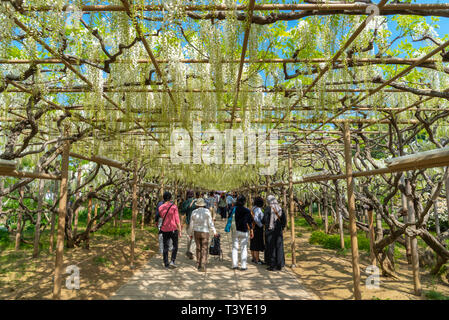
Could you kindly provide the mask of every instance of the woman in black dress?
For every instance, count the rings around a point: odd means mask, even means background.
[[[264,203],[263,199],[260,197],[255,197],[251,214],[252,213],[254,221],[254,235],[250,242],[250,247],[252,258],[252,262],[260,265],[265,263],[259,259],[259,251],[265,251],[264,237],[263,232],[263,214],[262,210]]]
[[[283,230],[286,225],[286,217],[284,212],[273,195],[267,197],[268,206],[265,208],[264,215],[265,238],[266,250],[265,261],[269,266],[266,270],[272,271],[277,270],[281,270],[285,265],[283,234]]]

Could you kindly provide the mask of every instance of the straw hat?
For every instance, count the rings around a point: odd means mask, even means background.
[[[204,199],[203,198],[199,198],[201,199],[196,200],[195,205],[198,207],[205,207],[206,205],[206,203]]]

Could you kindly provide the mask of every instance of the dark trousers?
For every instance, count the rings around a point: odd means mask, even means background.
[[[281,268],[285,266],[285,261],[283,243],[283,238],[282,233],[276,232],[277,231],[271,232],[266,232],[266,241],[265,262],[270,266],[274,268]]]
[[[164,265],[167,266],[169,265],[168,257],[169,245],[169,239],[172,239],[173,244],[173,248],[171,256],[171,261],[175,262],[178,249],[178,230],[167,232],[162,232],[163,238],[163,257]]]
[[[219,207],[218,209],[219,213],[223,220],[224,219],[227,217],[227,208],[225,207]]]

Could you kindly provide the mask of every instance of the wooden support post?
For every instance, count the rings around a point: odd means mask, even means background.
[[[295,236],[296,238],[295,229],[294,208],[293,190],[292,169],[292,160],[290,152],[289,152],[288,156],[289,188],[289,205],[291,228],[291,244],[292,264],[292,268],[296,267],[296,245]]]
[[[138,207],[137,198],[137,188],[138,176],[137,174],[138,170],[137,165],[138,167],[137,160],[135,160],[134,167],[133,176],[132,197],[132,218],[131,239],[131,251],[130,264],[131,268],[134,268],[135,252],[136,231],[135,233],[136,226],[136,223]]]
[[[327,193],[326,193],[323,199],[323,203],[324,219],[324,225],[325,233],[327,234],[329,231],[329,225],[328,220],[329,208],[328,204]]]
[[[161,181],[160,186],[161,184],[160,191],[160,200],[163,200],[164,188],[164,172],[162,169],[161,174]]]
[[[362,206],[362,221],[367,224],[369,225],[368,212],[368,210],[364,207],[366,206]],[[369,238],[369,231],[366,232],[366,237]]]
[[[316,205],[317,204],[318,215],[320,220],[322,221],[323,217],[322,219],[321,209],[321,205],[320,207],[321,201],[321,199],[317,199]]]
[[[251,191],[249,191],[248,196],[248,207],[251,208],[253,207],[253,203]]]
[[[123,222],[123,219],[124,207],[120,212],[119,226],[119,230],[121,230]]]
[[[347,183],[348,204],[349,218],[349,228],[351,239],[352,264],[353,268],[354,296],[355,300],[359,300],[363,297],[361,295],[360,284],[360,279],[359,256],[358,248],[357,231],[355,212],[354,181],[352,175],[352,159],[350,142],[350,134],[349,125],[346,121],[344,124],[344,134],[345,156]]]
[[[337,202],[336,201],[335,205],[339,227],[340,239],[341,249],[345,249],[344,234],[344,228],[342,214]]]
[[[140,204],[141,209],[140,207],[141,215],[141,230],[144,230],[145,220],[145,204],[144,197],[140,197],[140,202],[141,206]]]
[[[89,224],[92,219],[92,209],[93,201],[91,196],[89,196],[88,199],[88,208],[87,221],[87,225]],[[93,190],[92,186],[91,185],[89,192],[92,192]]]
[[[178,183],[176,180],[174,183],[174,193],[173,198],[174,196],[174,202],[177,207],[178,205],[178,200],[177,202],[178,196],[177,198],[178,190]]]
[[[406,224],[408,223],[408,217],[407,198],[406,196],[403,192],[401,195],[401,201],[403,216],[403,223]],[[408,262],[408,264],[412,264],[412,259],[411,242],[410,237],[405,232],[405,240],[406,254],[406,258]],[[401,184],[406,188],[406,185],[405,180],[403,175],[400,180]]]
[[[438,197],[434,202],[434,215],[435,223],[436,233],[437,237],[439,237],[441,232],[440,229],[439,217],[438,210]]]
[[[380,215],[377,211],[376,214],[376,241],[378,241],[383,238],[383,233],[382,218],[381,213]]]
[[[3,223],[2,216],[3,205],[2,200],[3,202],[2,196],[0,196],[0,223]],[[0,178],[0,194],[3,193],[4,183],[4,179],[2,178]]]
[[[114,216],[113,225],[114,228],[117,228],[117,219],[118,217],[117,216],[119,215],[115,214]],[[113,210],[115,210],[117,203],[117,201],[114,202],[114,206]]]
[[[40,232],[40,230],[42,213],[42,209],[44,194],[45,180],[41,179],[39,182],[38,198],[37,211],[36,222],[35,226],[34,243],[33,253],[32,257],[36,259],[39,255]]]
[[[80,207],[76,208],[74,215],[74,221],[73,236],[76,237],[77,233],[78,222],[79,218],[79,208]],[[82,171],[81,166],[78,168],[77,175],[77,185],[76,183],[77,189],[81,184],[81,175]],[[75,201],[79,199],[80,195],[80,192],[77,192],[76,195]]]
[[[266,191],[266,195],[265,197],[267,198],[269,194],[269,176],[266,176],[266,189],[265,187]]]
[[[309,213],[312,218],[313,216],[313,200],[311,197],[309,208]]]
[[[96,200],[94,207],[94,213],[93,224],[91,225],[95,226],[96,224],[98,213],[98,203]]]
[[[419,269],[419,257],[417,241],[416,236],[410,238],[411,246],[411,254],[413,274],[414,284],[414,291],[415,295],[420,296],[421,294],[421,287]],[[408,214],[408,223],[411,224],[415,223],[415,213],[413,201],[412,194],[411,184],[409,179],[405,179],[406,185],[406,191]],[[415,225],[408,227],[413,230],[416,230],[416,226]]]
[[[64,141],[61,165],[61,176],[60,193],[58,213],[58,222],[57,239],[56,250],[55,265],[54,278],[53,295],[53,299],[60,299],[61,293],[61,289],[63,269],[63,254],[64,246],[65,224],[67,209],[68,180],[68,170],[69,160],[70,144],[68,140]],[[66,137],[68,134],[68,127],[66,127],[65,131]]]
[[[22,210],[20,209],[19,208],[18,213],[17,228],[15,238],[15,251],[18,251],[20,248],[21,236],[22,238],[23,221]],[[24,187],[20,187],[19,192],[20,202],[23,202],[24,194]]]
[[[448,214],[447,221],[449,221],[449,175],[445,182],[446,199],[446,204],[448,212],[446,213]],[[448,170],[448,167],[446,167],[446,170]]]
[[[285,208],[286,212],[286,216],[287,220],[288,222],[289,221],[290,213],[290,209],[288,205],[287,198],[287,189],[283,184],[282,188],[283,204],[283,208]],[[290,228],[289,225],[289,223],[287,222],[286,226],[287,230]]]
[[[369,230],[370,251],[370,261],[371,265],[377,265],[377,260],[374,251],[375,236],[374,225],[373,211],[370,207],[368,211],[367,209],[368,220]]]
[[[50,232],[50,237],[49,242],[50,240],[49,250],[51,254],[54,250],[54,242],[55,218],[56,214],[54,210],[52,210],[51,215],[51,220],[50,225],[51,223]],[[54,181],[53,190],[53,203],[55,204],[57,199],[58,199],[58,180]]]

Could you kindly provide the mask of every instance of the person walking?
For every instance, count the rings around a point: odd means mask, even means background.
[[[158,227],[159,232],[158,236],[159,244],[159,251],[162,256],[163,253],[163,236],[161,231],[160,230],[161,225],[163,220],[160,216],[159,210],[160,206],[164,204],[164,201],[162,200],[158,202],[157,206],[156,204],[155,222],[157,229]],[[172,251],[173,249],[173,243],[171,239],[169,241],[169,251]]]
[[[175,262],[178,249],[178,240],[182,233],[182,229],[181,225],[177,206],[171,201],[172,197],[171,193],[167,191],[163,195],[164,203],[159,208],[159,213],[162,219],[160,230],[162,232],[163,240],[163,256],[164,266],[167,268],[176,268]],[[169,240],[172,239],[173,243],[173,248],[170,261],[169,263],[168,258]]]
[[[185,219],[186,229],[189,226],[192,212],[196,209],[194,195],[193,191],[189,190],[187,193],[187,199],[182,203],[181,208],[181,213],[185,215]],[[186,254],[189,259],[193,259],[193,253],[191,252],[192,248],[193,239],[189,237],[187,241],[187,249]]]
[[[227,213],[227,205],[225,197],[225,193],[221,194],[218,204],[218,211],[220,215],[222,218],[222,220],[226,219]]]
[[[188,231],[190,238],[194,238],[196,245],[196,251],[197,265],[198,271],[206,271],[207,258],[208,254],[209,241],[210,231],[217,237],[217,233],[213,222],[212,217],[209,209],[205,208],[206,202],[202,199],[198,199],[195,204],[197,208],[192,213]]]
[[[253,235],[253,231],[251,227],[253,222],[250,210],[244,206],[247,199],[241,194],[237,199],[236,204],[230,215],[225,231],[229,232],[232,228],[232,269],[238,269],[238,262],[239,264],[238,254],[239,246],[241,250],[240,259],[241,271],[247,270],[247,251],[248,241],[249,235],[252,239]]]
[[[233,196],[229,193],[226,198],[227,210],[227,216],[229,217],[231,214],[231,210],[232,212],[235,202],[235,200]]]
[[[214,193],[210,191],[209,196],[206,200],[206,208],[209,209],[210,212],[212,217],[212,220],[215,221],[215,200]]]
[[[284,247],[283,238],[283,230],[286,225],[286,217],[284,211],[280,206],[274,196],[270,195],[267,199],[268,205],[265,209],[264,214],[263,222],[265,229],[266,260],[265,261],[268,265],[267,271],[281,270],[285,265]]]
[[[250,241],[250,249],[252,257],[252,262],[261,265],[266,263],[260,260],[259,256],[259,252],[264,252],[265,250],[264,238],[263,225],[263,219],[264,215],[262,209],[264,204],[264,200],[260,197],[256,197],[254,200],[253,207],[251,212],[254,220],[254,237]]]

